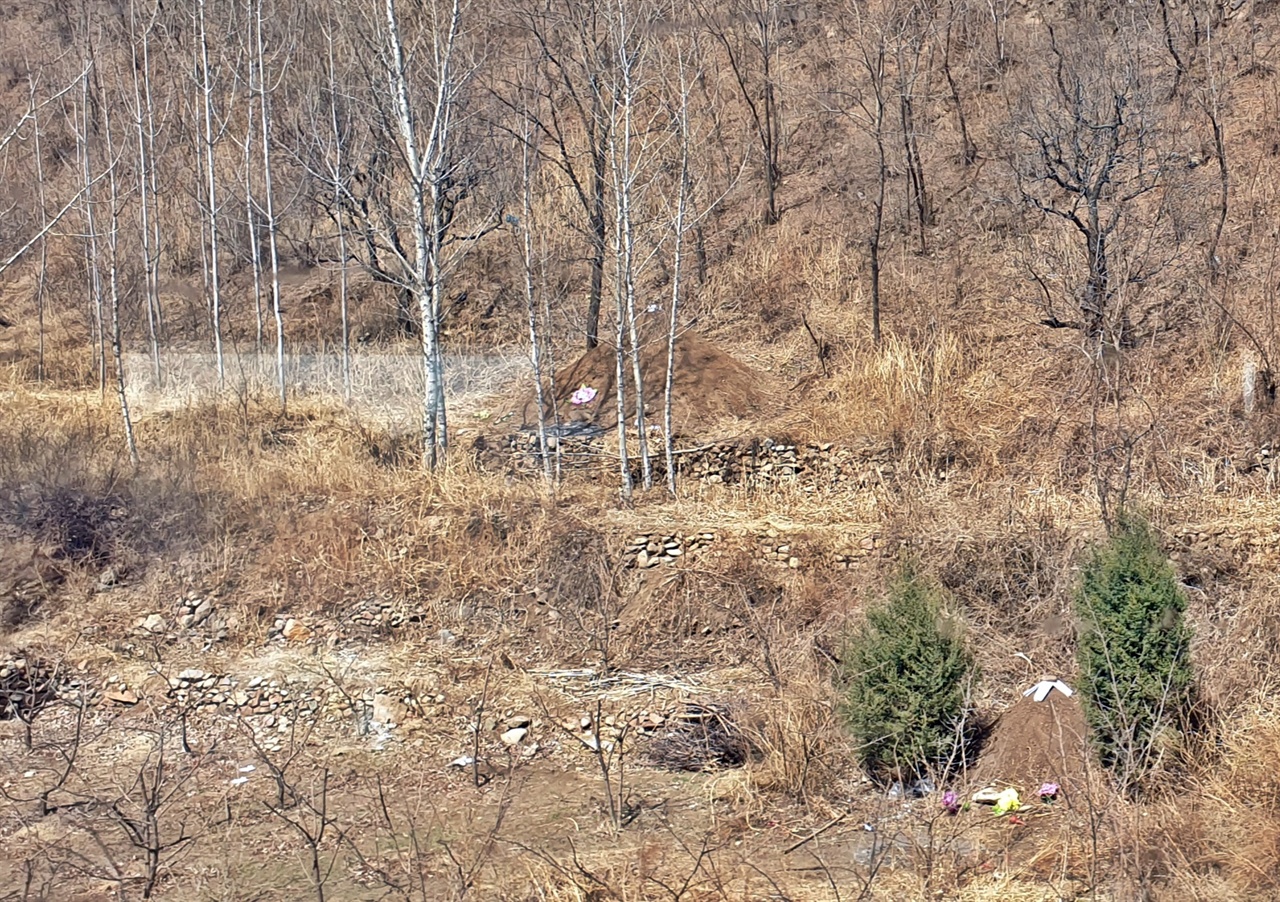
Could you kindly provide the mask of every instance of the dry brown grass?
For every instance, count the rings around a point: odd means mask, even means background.
[[[30,317],[0,336],[0,543],[0,620],[20,643],[102,673],[147,674],[131,625],[190,585],[214,591],[237,616],[230,643],[206,653],[228,667],[274,658],[293,673],[339,660],[326,649],[351,606],[373,595],[424,608],[423,622],[362,645],[354,689],[402,681],[447,698],[410,756],[392,766],[363,751],[342,764],[365,778],[457,755],[480,706],[577,716],[589,699],[557,695],[536,672],[556,668],[620,668],[696,679],[750,741],[748,765],[698,778],[671,804],[705,805],[705,821],[607,835],[594,808],[573,809],[574,827],[530,817],[523,836],[551,837],[518,863],[514,854],[487,868],[480,889],[511,898],[626,901],[668,898],[688,879],[687,899],[835,898],[817,861],[788,859],[777,850],[848,809],[852,835],[887,811],[883,797],[859,782],[834,712],[831,666],[844,630],[898,548],[911,548],[960,602],[982,666],[981,713],[994,714],[1046,672],[1071,678],[1074,624],[1070,600],[1081,550],[1101,532],[1096,479],[1131,473],[1128,496],[1149,511],[1191,588],[1202,732],[1186,741],[1167,796],[1126,803],[1095,773],[1084,804],[1016,831],[1007,821],[966,828],[983,843],[972,858],[913,847],[907,866],[884,870],[867,889],[867,898],[1261,900],[1280,894],[1280,715],[1258,678],[1277,665],[1275,465],[1259,463],[1257,448],[1280,434],[1274,410],[1245,419],[1238,384],[1252,335],[1275,356],[1274,128],[1275,78],[1232,77],[1232,164],[1240,163],[1223,251],[1228,277],[1165,280],[1165,317],[1105,372],[1074,331],[1043,329],[1026,263],[1078,266],[1080,248],[1070,235],[1012,212],[1010,178],[994,158],[964,170],[950,154],[957,141],[949,105],[928,114],[937,136],[925,149],[942,225],[921,255],[900,221],[891,222],[884,261],[884,342],[869,342],[864,206],[847,189],[868,179],[866,135],[797,134],[788,139],[787,215],[772,228],[754,224],[755,186],[739,185],[710,244],[710,275],[686,309],[728,352],[777,378],[790,392],[782,415],[742,417],[731,427],[892,450],[898,477],[867,491],[825,494],[686,484],[674,501],[658,490],[623,508],[608,480],[544,488],[475,469],[462,449],[435,475],[418,469],[413,437],[353,414],[327,397],[297,399],[284,417],[267,392],[217,393],[169,411],[139,411],[140,470],[129,468],[114,404],[90,389],[97,383],[88,325],[79,311],[51,319],[45,388],[36,388]],[[482,310],[518,282],[508,255],[487,247],[458,276],[476,295],[451,325],[453,347],[506,343],[522,333],[509,309]],[[617,551],[631,533],[654,530],[717,530],[715,553],[677,568],[623,572]],[[567,194],[549,190],[536,218],[548,223],[552,294],[570,296],[583,282],[582,242],[561,225],[578,217]],[[218,836],[229,867],[260,867],[263,886],[285,899],[300,885],[273,871],[260,848],[300,850],[285,834],[237,820]],[[181,225],[172,236],[171,322],[177,334],[205,337],[203,301],[187,271],[198,261],[198,235]],[[972,70],[970,124],[987,154],[1003,147],[1009,98],[994,72]],[[332,284],[310,295],[297,286],[289,339],[333,340]],[[756,535],[777,528],[804,556],[798,573],[763,568],[747,554]],[[282,612],[320,628],[319,641],[298,648],[266,644],[270,624]],[[433,828],[469,856],[483,846],[484,828],[445,810]],[[577,355],[581,312],[565,304],[552,324],[562,361]],[[389,333],[394,319],[385,291],[360,294],[362,323]],[[828,557],[875,535],[883,547],[850,570],[832,570]],[[892,822],[912,837],[936,826],[937,811],[894,807]],[[75,260],[59,260],[53,285],[61,297],[84,291]],[[252,326],[244,302],[228,313],[228,338],[245,348]],[[36,574],[41,604],[14,606],[2,596]],[[101,593],[95,581],[116,567],[123,588]],[[363,826],[375,817],[366,796],[351,804]],[[642,704],[683,704],[679,693],[655,694]],[[231,881],[206,895],[233,899],[241,887]],[[413,802],[441,788],[400,786]],[[1015,82],[1035,62],[1025,53],[1013,67]],[[821,853],[849,853],[849,832]],[[804,321],[831,350],[821,361]],[[849,56],[837,36],[825,57]],[[1128,464],[1113,448],[1135,440]],[[228,285],[247,298],[245,272]]]

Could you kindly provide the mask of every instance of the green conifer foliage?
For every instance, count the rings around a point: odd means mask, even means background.
[[[1130,514],[1121,520],[1109,541],[1096,549],[1085,568],[1075,601],[1081,628],[1078,650],[1082,702],[1102,763],[1111,769],[1127,788],[1134,788],[1157,763],[1163,740],[1175,731],[1190,707],[1193,675],[1190,656],[1191,630],[1184,620],[1187,601],[1171,565],[1146,522]]]
[[[974,665],[958,619],[945,616],[943,591],[920,575],[913,564],[905,564],[890,585],[886,600],[868,611],[865,625],[852,637],[842,657],[843,711],[847,723],[859,745],[859,754],[867,771],[880,778],[910,780],[953,758],[964,746],[963,726]]]

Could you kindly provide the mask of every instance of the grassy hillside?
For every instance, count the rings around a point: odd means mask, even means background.
[[[461,8],[455,153],[448,164],[448,266],[425,274],[414,258],[412,185],[392,94],[384,6],[207,5],[11,5],[0,26],[1,260],[0,280],[0,578],[0,899],[1272,899],[1280,889],[1280,712],[1272,696],[1280,506],[1275,499],[1277,81],[1271,4],[972,3]],[[1075,701],[1038,707],[1022,693],[1047,676],[1075,685],[1080,567],[1124,510],[1148,518],[1187,598],[1196,705],[1153,753],[1154,773],[1134,794],[1098,763]],[[979,666],[965,712],[974,739],[916,790],[869,779],[839,711],[846,643],[907,558],[936,583]],[[441,333],[450,447],[430,470],[422,448],[422,306]],[[562,479],[545,483],[537,455],[531,320],[552,417],[599,423],[604,435],[558,442]],[[402,4],[413,102],[430,117],[441,9]],[[635,491],[620,501],[616,374],[622,366],[625,417],[634,419],[638,364],[656,477],[644,488],[635,429],[625,439]],[[676,315],[676,494],[666,491],[662,417],[672,299]],[[976,803],[950,815],[940,797],[1010,784],[1025,804],[1009,818]],[[586,354],[594,269],[601,301],[598,348]],[[603,219],[592,219],[597,150]],[[568,400],[583,385],[600,392],[587,406]],[[1040,782],[1061,783],[1057,800],[1038,800]],[[262,153],[263,97],[274,115]]]

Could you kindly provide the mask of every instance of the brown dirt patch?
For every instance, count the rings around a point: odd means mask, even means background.
[[[768,376],[750,368],[699,335],[686,333],[677,340],[673,389],[673,425],[677,432],[687,434],[708,433],[714,424],[745,417],[757,422],[775,409],[777,394]],[[616,424],[616,361],[614,348],[602,344],[556,372],[555,406],[562,421],[586,422],[612,429]],[[642,342],[641,356],[647,417],[654,421],[661,417],[664,403],[667,346],[665,335],[656,334]],[[517,413],[526,427],[537,422],[536,401],[529,392],[522,397]],[[589,404],[574,407],[569,400],[572,394],[583,385],[596,389],[597,397]],[[626,362],[627,401],[633,415],[634,406],[631,361]]]
[[[1044,782],[1057,782],[1066,794],[1082,786],[1087,772],[1090,750],[1086,723],[1077,696],[1069,698],[1053,691],[1044,701],[1037,703],[1030,697],[1022,697],[998,719],[993,727],[973,776],[979,785],[1011,785],[1018,789],[1024,801],[1028,800]]]

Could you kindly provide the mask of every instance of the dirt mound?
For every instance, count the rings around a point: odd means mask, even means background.
[[[705,339],[689,332],[677,339],[673,386],[673,424],[676,432],[688,435],[707,431],[718,421],[768,415],[775,407],[776,395],[767,376],[746,366]],[[555,411],[548,409],[549,418],[557,412],[562,422],[588,422],[608,429],[616,426],[616,358],[614,349],[603,344],[586,353],[569,366],[560,368],[556,375]],[[646,416],[651,423],[661,423],[665,394],[667,344],[664,334],[642,342],[641,359]],[[517,413],[526,427],[537,423],[537,402],[530,391],[522,400]],[[631,362],[627,360],[625,380],[629,420],[634,417],[634,387]],[[574,404],[570,398],[583,386],[596,391],[589,403]]]
[[[1043,783],[1055,782],[1067,793],[1082,785],[1086,772],[1090,750],[1086,723],[1077,696],[1068,697],[1054,690],[1043,701],[1037,702],[1031,697],[1023,697],[1001,716],[992,729],[973,774],[978,785],[1011,785],[1018,789],[1024,800],[1031,798]]]

